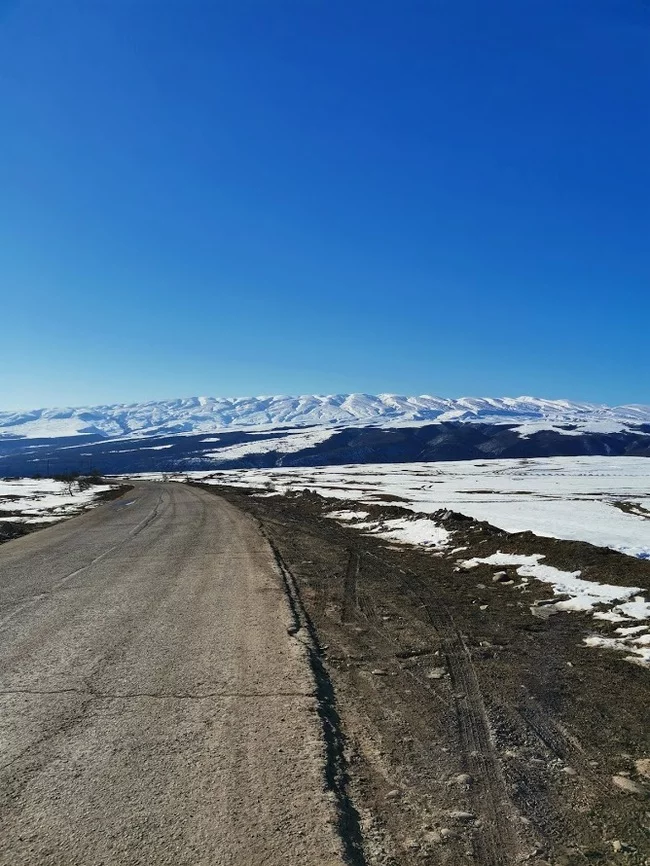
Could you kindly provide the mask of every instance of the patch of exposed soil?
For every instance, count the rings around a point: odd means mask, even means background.
[[[650,519],[650,510],[641,505],[639,502],[633,501],[614,501],[612,504],[617,507],[625,513],[643,517]]]
[[[36,528],[20,522],[12,521],[4,521],[0,518],[0,544],[25,535],[32,531]],[[8,516],[12,516],[10,512]]]
[[[454,513],[437,516],[453,534],[452,548],[466,547],[462,554],[434,553],[395,545],[338,524],[324,515],[335,508],[359,508],[358,503],[325,500],[314,494],[260,498],[240,490],[205,486],[257,517],[293,577],[314,628],[324,665],[333,684],[344,731],[352,798],[361,816],[367,864],[430,864],[500,866],[522,862],[568,866],[583,864],[650,864],[650,780],[637,769],[650,754],[650,671],[624,660],[624,654],[585,646],[582,639],[595,628],[591,615],[561,612],[542,620],[530,612],[535,602],[553,597],[551,587],[534,580],[523,588],[493,580],[493,566],[457,571],[457,558],[485,557],[496,551],[544,554],[546,563],[598,582],[650,588],[650,563],[587,544],[544,538],[528,533],[510,534]],[[362,508],[375,519],[413,514],[397,507],[364,504]],[[604,633],[616,624],[598,623]]]

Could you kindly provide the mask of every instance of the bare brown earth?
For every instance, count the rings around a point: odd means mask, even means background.
[[[391,545],[323,517],[333,504],[313,494],[259,498],[241,490],[209,487],[255,517],[271,543],[302,617],[300,633],[312,638],[317,662],[331,688],[328,711],[335,714],[345,741],[337,766],[345,795],[359,814],[364,846],[358,863],[504,866],[517,863],[581,866],[588,864],[650,864],[650,780],[638,762],[650,756],[650,671],[624,659],[624,654],[584,646],[583,637],[594,630],[593,618],[577,613],[559,613],[540,619],[537,603],[551,597],[551,589],[535,581],[525,591],[493,580],[494,568],[482,566],[467,572],[455,570],[458,557],[485,556],[496,551],[545,554],[547,563],[568,570],[582,569],[584,578],[650,590],[650,564],[583,543],[540,538],[529,533],[512,535],[459,516],[448,516],[445,525],[455,533],[453,547],[468,547],[461,554],[441,555]],[[367,507],[376,516],[405,514],[399,507]],[[613,782],[614,775],[627,780],[628,791]]]

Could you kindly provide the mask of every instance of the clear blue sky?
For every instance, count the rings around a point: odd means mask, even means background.
[[[93,403],[185,396],[357,391],[470,395],[537,395],[611,402],[650,402],[650,4],[645,0],[313,0],[0,0],[0,408]]]

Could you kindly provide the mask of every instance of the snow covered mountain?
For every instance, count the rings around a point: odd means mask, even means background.
[[[548,400],[530,397],[506,398],[471,398],[449,399],[425,395],[417,396],[351,394],[343,395],[265,396],[246,398],[194,397],[174,400],[81,408],[41,409],[25,412],[0,412],[0,438],[43,439],[88,435],[106,438],[138,438],[175,434],[198,434],[232,430],[266,430],[279,427],[297,427],[315,425],[331,427],[415,425],[436,422],[462,422],[492,424],[516,424],[520,435],[526,436],[541,430],[554,429],[572,435],[582,432],[612,433],[650,423],[650,406],[632,405],[615,407],[564,400]]]

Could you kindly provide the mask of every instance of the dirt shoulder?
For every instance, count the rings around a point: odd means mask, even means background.
[[[367,864],[514,864],[650,864],[650,782],[637,762],[650,757],[650,672],[614,651],[585,646],[582,639],[593,629],[593,619],[586,614],[561,612],[544,618],[530,611],[553,592],[535,580],[528,589],[515,588],[507,578],[495,582],[493,566],[458,571],[458,559],[503,552],[544,554],[546,563],[570,571],[580,569],[587,580],[650,589],[650,563],[583,543],[541,538],[528,533],[512,534],[451,514],[445,524],[462,553],[437,555],[371,538],[325,517],[334,507],[346,507],[311,494],[289,497],[256,497],[238,489],[207,487],[256,517],[294,579],[318,642],[322,662],[333,685],[343,730],[350,795],[361,818]],[[362,506],[364,510],[390,516],[404,515],[403,509]]]

